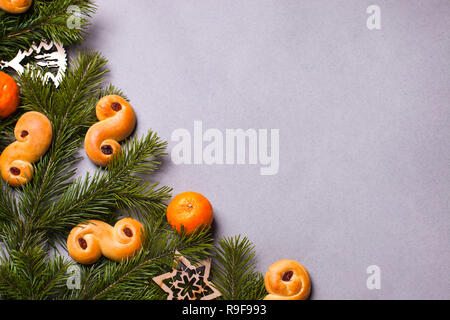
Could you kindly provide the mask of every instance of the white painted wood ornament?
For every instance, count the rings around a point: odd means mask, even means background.
[[[36,72],[40,73],[44,84],[48,82],[48,80],[52,80],[56,87],[58,87],[64,77],[67,66],[67,57],[66,52],[62,44],[51,41],[47,42],[43,41],[38,45],[32,45],[30,49],[25,51],[20,50],[14,58],[8,62],[4,61],[0,61],[0,69],[11,68],[15,70],[18,74],[22,74],[26,68],[33,67],[33,64],[42,68],[33,68]]]
[[[211,268],[211,259],[206,260],[196,265],[193,265],[177,251],[175,253],[176,257],[174,262],[178,264],[178,268],[174,268],[171,272],[152,278],[168,295],[167,300],[212,300],[222,295],[208,280]]]

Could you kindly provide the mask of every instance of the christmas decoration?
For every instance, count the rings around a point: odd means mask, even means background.
[[[18,14],[26,12],[30,7],[32,3],[32,0],[0,0],[0,9],[1,9],[13,14]]]
[[[174,230],[166,219],[167,203],[171,197],[171,188],[151,180],[150,175],[158,169],[166,152],[167,143],[161,140],[156,133],[149,131],[141,137],[128,137],[120,147],[122,151],[117,153],[105,167],[75,178],[83,140],[89,128],[96,123],[95,103],[103,97],[113,95],[122,97],[121,107],[128,105],[128,99],[121,90],[104,83],[107,61],[100,53],[82,50],[72,54],[65,69],[61,68],[60,54],[49,56],[45,55],[58,51],[55,44],[59,43],[66,48],[84,38],[89,16],[94,12],[93,2],[85,0],[35,0],[27,12],[17,15],[0,11],[0,59],[4,68],[12,68],[18,72],[17,82],[20,88],[20,104],[16,113],[0,121],[0,152],[14,141],[15,122],[26,112],[38,112],[48,118],[52,126],[52,136],[50,148],[38,161],[33,163],[33,179],[21,188],[14,188],[0,179],[0,298],[5,299],[110,299],[120,300],[141,299],[166,299],[168,294],[151,279],[172,270],[176,252],[185,257],[196,267],[199,262],[213,258],[210,271],[196,270],[200,277],[186,278],[194,284],[207,287],[196,290],[196,297],[205,297],[216,288],[223,294],[217,299],[262,299],[265,294],[263,276],[255,270],[255,255],[253,245],[244,237],[219,239],[217,246],[213,246],[213,237],[208,227],[212,220],[212,212],[203,200],[194,211],[200,217],[197,222],[191,221],[192,226],[201,226],[188,234]],[[108,225],[108,231],[124,214],[139,219],[145,237],[141,238],[140,250],[133,250],[133,254],[126,259],[120,259],[100,250],[106,256],[88,264],[80,264],[59,254],[64,249],[64,245],[55,252],[51,249],[65,241],[73,228],[90,220],[97,220]],[[79,28],[69,29],[70,6],[78,6],[81,15]],[[94,232],[83,237],[74,237],[75,245],[86,246],[86,250],[94,248]],[[67,284],[72,270],[79,270],[79,289],[70,288]],[[43,77],[52,67],[55,77],[61,72],[57,85],[49,85]],[[137,234],[136,229],[129,228],[131,232],[119,227],[124,237],[134,239]],[[177,292],[185,292],[184,279],[175,280]],[[52,51],[48,53],[50,42],[54,43]],[[48,41],[35,46],[42,38]],[[212,280],[208,280],[209,271],[213,274]],[[182,293],[180,297],[189,297]]]
[[[134,111],[130,104],[124,99],[117,95],[108,95],[100,99],[96,106],[96,112],[99,122],[90,127],[86,135],[84,146],[88,157],[96,164],[105,167],[111,160],[121,149],[121,147],[118,141],[122,141],[130,135],[134,129],[136,123],[136,119]]]
[[[106,257],[113,260],[118,261],[131,257],[142,247],[143,227],[139,221],[131,218],[123,218],[116,223],[114,227],[101,221],[95,220],[91,220],[87,223],[81,224],[72,229],[67,240],[67,245],[68,251],[72,258],[78,262],[84,264],[91,264],[98,260],[102,254]]]
[[[199,193],[193,192],[186,192],[179,194],[172,200],[167,209],[167,218],[172,227],[178,231],[184,230],[186,234],[191,234],[198,228],[210,226],[213,220],[213,212],[212,207],[208,199]]]
[[[206,260],[201,263],[194,266],[184,257],[179,252],[175,252],[177,256],[175,262],[178,266],[178,268],[174,268],[171,272],[152,278],[164,291],[168,293],[167,300],[211,300],[221,296],[220,292],[212,286],[208,279],[210,274],[211,264],[211,259]]]
[[[15,81],[12,77],[5,73],[0,71],[0,118],[5,118],[15,112],[19,104],[20,96],[18,87]]]
[[[309,297],[311,289],[311,284],[309,275],[306,269],[299,263],[293,260],[285,259],[278,261],[271,265],[265,275],[265,287],[269,293],[263,300],[304,300]]]
[[[65,50],[62,44],[51,41],[48,43],[43,41],[38,45],[32,45],[30,49],[25,51],[20,50],[14,58],[10,61],[0,61],[0,68],[4,69],[7,68],[13,68],[19,75],[23,73],[26,68],[32,67],[42,77],[44,86],[48,80],[52,80],[56,87],[58,87],[65,73],[67,67],[66,54]],[[47,72],[42,71],[47,69]],[[27,64],[26,61],[30,61]],[[36,68],[37,66],[41,68]]]
[[[52,126],[49,120],[44,114],[35,111],[31,111],[22,115],[16,124],[14,132],[17,141],[8,146],[0,155],[0,169],[3,180],[9,183],[11,186],[16,187],[27,184],[32,178],[34,169],[32,164],[38,161],[47,151],[50,146],[52,138]]]

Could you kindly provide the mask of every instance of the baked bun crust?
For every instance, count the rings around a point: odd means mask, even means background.
[[[143,225],[138,221],[131,218],[123,218],[116,223],[114,227],[104,222],[97,220],[89,220],[88,223],[78,225],[71,230],[67,240],[67,248],[70,255],[74,260],[82,264],[91,264],[98,260],[103,255],[110,259],[118,262],[122,260],[133,256],[142,247]]]
[[[34,172],[33,163],[37,162],[47,151],[51,144],[52,138],[52,126],[48,118],[40,112],[32,111],[24,114],[20,117],[15,127],[14,134],[17,141],[14,142],[4,149],[0,157],[0,169],[3,180],[7,182],[13,187],[17,187],[25,184],[31,180]]]
[[[284,259],[279,261],[278,261],[271,265],[265,275],[264,281],[266,289],[269,293],[263,300],[304,300],[309,297],[311,289],[311,284],[309,275],[306,269],[299,263],[293,260]]]
[[[100,99],[96,106],[96,114],[99,121],[90,127],[86,135],[84,144],[87,155],[95,164],[102,167],[107,166],[115,155],[121,151],[120,141],[130,136],[134,129],[136,124],[136,119],[134,111],[130,104],[124,99],[117,95],[109,95]]]

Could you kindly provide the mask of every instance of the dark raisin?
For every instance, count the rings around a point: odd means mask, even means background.
[[[19,168],[15,167],[11,167],[10,170],[11,174],[16,175],[20,175],[21,171]]]
[[[291,279],[293,275],[293,271],[289,271],[285,272],[282,276],[282,280],[286,282],[290,281],[290,279]]]
[[[85,239],[81,238],[79,238],[78,241],[80,246],[83,250],[87,248],[87,243]]]
[[[113,148],[109,145],[105,145],[101,147],[101,150],[103,154],[107,155],[111,155],[113,152]]]
[[[122,108],[121,104],[116,102],[113,102],[111,105],[112,110],[116,111],[116,112],[121,110]]]
[[[126,227],[126,228],[123,229],[124,234],[128,237],[132,237],[133,235],[133,234],[132,230]]]

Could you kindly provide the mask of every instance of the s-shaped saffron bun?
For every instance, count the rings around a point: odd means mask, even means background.
[[[130,136],[134,129],[136,124],[136,119],[134,111],[130,104],[124,99],[117,95],[108,95],[101,98],[96,105],[96,114],[99,121],[90,127],[86,134],[85,141],[85,150],[88,156],[96,165],[104,167],[108,165],[116,154],[121,152],[121,147],[119,142]]]
[[[309,275],[306,269],[299,263],[293,260],[284,259],[274,263],[269,267],[264,279],[266,289],[269,293],[263,300],[304,300],[309,297],[311,289],[311,284]]]
[[[96,220],[90,220],[85,224],[81,224],[73,228],[70,233],[67,240],[67,246],[70,256],[76,261],[82,264],[91,264],[98,260],[103,255],[110,259],[118,262],[122,260],[133,256],[142,247],[143,225],[138,221],[131,218],[123,218],[116,223],[114,227],[104,222]]]
[[[37,162],[47,151],[51,144],[52,138],[52,125],[50,121],[44,114],[35,111],[31,111],[23,114],[17,122],[14,131],[16,141],[11,144],[4,149],[0,156],[0,169],[3,180],[9,183],[11,186],[16,187],[27,184],[32,178],[34,173],[33,163]]]

